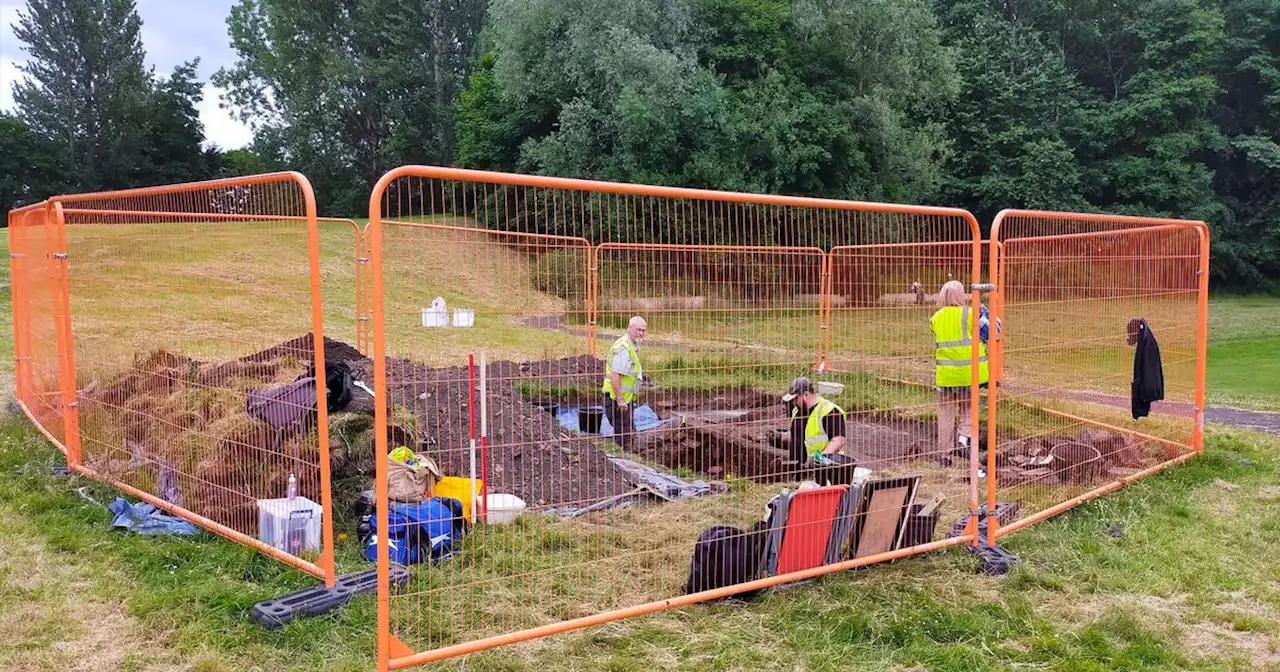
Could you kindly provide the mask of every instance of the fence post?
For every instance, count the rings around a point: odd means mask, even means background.
[[[1197,319],[1195,425],[1193,432],[1192,447],[1198,452],[1204,452],[1204,427],[1206,403],[1206,378],[1208,302],[1210,235],[1206,223],[1199,226],[1200,248],[1200,264],[1198,272],[1198,314]]]
[[[828,364],[829,335],[831,320],[831,310],[833,299],[832,261],[830,253],[824,252],[821,259],[821,270],[819,288],[819,330],[817,368],[819,372],[825,371]]]
[[[71,326],[69,280],[69,263],[66,244],[65,221],[62,203],[54,201],[46,205],[46,226],[52,227],[54,252],[49,255],[49,270],[56,286],[54,301],[55,332],[57,344],[65,445],[67,449],[68,467],[79,467],[83,464],[80,438],[78,393],[76,383],[74,340]]]
[[[587,354],[593,357],[597,356],[598,338],[598,322],[599,304],[598,300],[599,284],[599,260],[598,247],[588,244],[587,309],[587,319],[588,323],[587,330],[588,335]]]
[[[26,299],[26,292],[23,286],[25,277],[25,248],[22,238],[25,232],[21,229],[27,213],[12,211],[8,214],[10,255],[11,299],[13,326],[14,348],[14,398],[23,403],[28,403],[25,391],[25,371],[29,354],[26,350],[23,335],[28,328],[23,304]]]

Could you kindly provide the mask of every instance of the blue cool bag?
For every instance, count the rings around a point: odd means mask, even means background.
[[[461,502],[452,498],[433,498],[419,503],[390,502],[389,519],[389,558],[392,562],[403,565],[418,563],[428,559],[434,563],[451,556],[459,548],[461,540],[467,530]],[[370,534],[365,543],[364,553],[366,560],[377,562],[377,516],[372,514],[369,521]]]

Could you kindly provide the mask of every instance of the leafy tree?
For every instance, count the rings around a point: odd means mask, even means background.
[[[6,212],[14,208],[39,201],[66,190],[66,186],[62,181],[64,175],[58,147],[34,134],[20,118],[6,114],[0,114],[0,210]]]
[[[81,189],[117,188],[129,185],[137,174],[146,125],[137,122],[145,117],[150,95],[148,75],[143,66],[144,55],[140,35],[141,23],[133,0],[30,0],[14,26],[15,36],[23,42],[32,59],[20,67],[27,77],[13,87],[19,115],[35,135],[57,142],[72,173],[72,186]]]
[[[1218,277],[1233,286],[1251,290],[1280,290],[1280,195],[1274,186],[1280,178],[1280,4],[1269,0],[1233,0],[1221,2],[1227,33],[1217,71],[1218,93],[1213,116],[1231,144],[1214,165],[1215,187],[1231,214],[1219,226],[1214,244],[1215,270]]]
[[[202,85],[195,76],[199,58],[176,67],[170,77],[155,82],[145,143],[142,149],[144,180],[154,184],[176,183],[209,178],[217,168],[210,165],[210,157],[201,147],[204,134],[197,107],[202,97]]]
[[[373,182],[395,165],[412,162],[448,163],[454,155],[453,109],[473,58],[472,48],[483,16],[484,0],[241,0],[231,11],[228,22],[232,45],[240,56],[234,67],[218,71],[213,82],[229,89],[228,100],[258,132],[259,141],[291,166],[306,173],[315,182],[323,208],[353,214],[362,211]]]
[[[947,116],[948,137],[954,144],[943,200],[971,209],[983,221],[990,222],[998,210],[1008,208],[1059,209],[1077,210],[1090,208],[1084,196],[1085,179],[1075,151],[1086,139],[1091,106],[1089,97],[1061,56],[1034,27],[1020,25],[998,12],[985,0],[960,3],[950,8],[947,33],[957,52],[957,66],[963,82],[961,92]]]
[[[904,200],[920,198],[936,189],[941,174],[936,165],[947,150],[941,127],[927,118],[957,91],[954,70],[941,42],[936,20],[925,4],[916,0],[841,1],[791,0],[667,0],[642,4],[627,0],[498,0],[490,6],[487,40],[489,52],[463,94],[459,117],[459,160],[467,165],[640,182],[835,196]]]
[[[272,172],[278,168],[252,148],[225,151],[219,154],[217,177],[230,177],[252,175]]]

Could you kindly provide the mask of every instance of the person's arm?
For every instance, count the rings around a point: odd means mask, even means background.
[[[624,395],[622,389],[621,375],[615,371],[610,373],[611,379],[611,384],[614,391],[615,399],[615,403],[620,407],[625,407]]]
[[[830,439],[828,444],[823,452],[826,454],[833,454],[840,453],[848,444],[845,418],[842,414],[833,412],[823,419],[824,429]]]
[[[804,426],[807,419],[803,416],[799,416],[791,420],[791,426],[789,452],[792,459],[798,462],[802,463],[808,458],[808,452],[804,442]]]
[[[633,373],[633,366],[628,352],[620,348],[613,354],[612,369],[610,376],[612,386],[615,394],[616,402],[619,407],[624,407],[627,405],[624,400],[621,377],[624,373],[629,375]]]

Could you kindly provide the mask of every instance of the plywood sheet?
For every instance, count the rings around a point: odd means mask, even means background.
[[[908,484],[899,487],[880,489],[873,492],[864,514],[865,520],[854,557],[860,558],[893,550],[900,530],[899,524],[903,517],[905,507],[910,496],[911,488]]]

